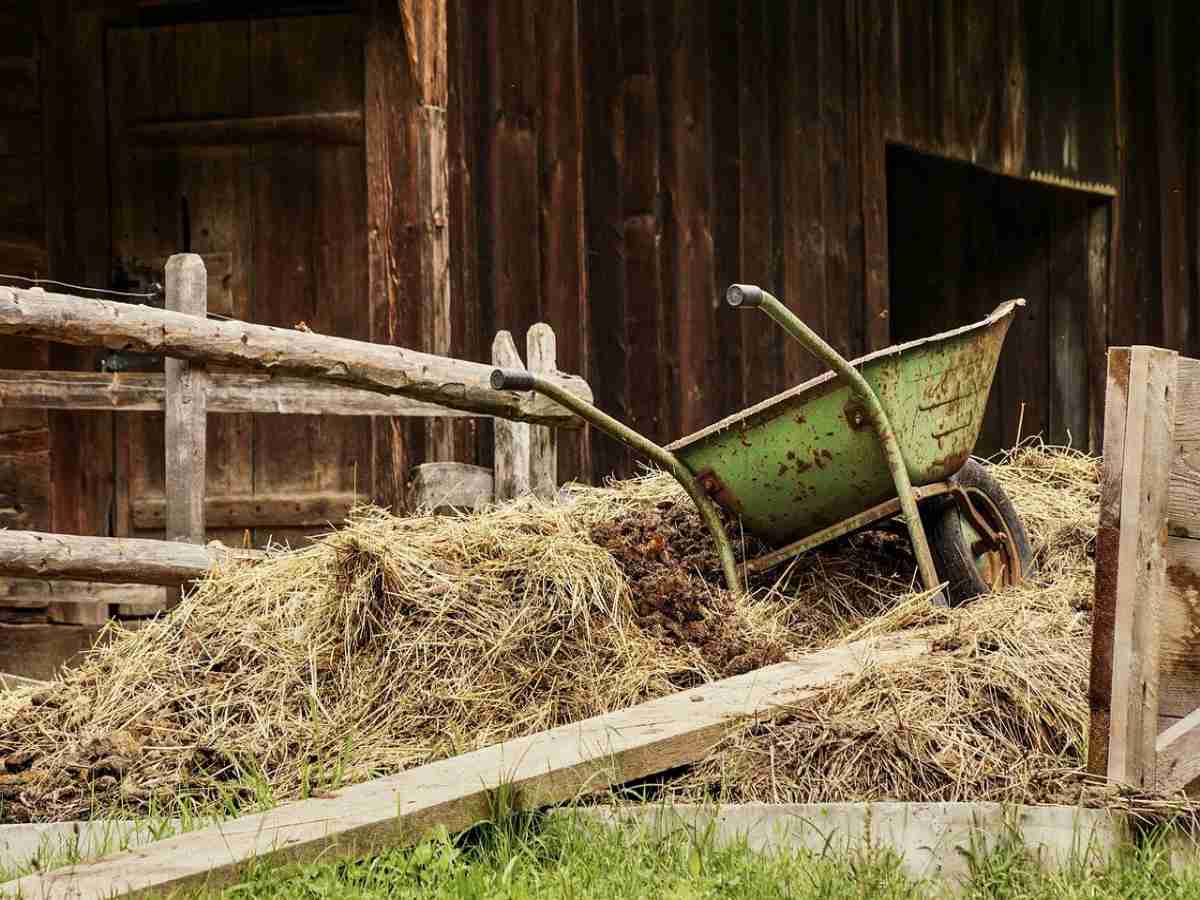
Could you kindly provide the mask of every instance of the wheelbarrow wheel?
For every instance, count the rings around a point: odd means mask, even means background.
[[[925,524],[934,561],[940,575],[947,583],[948,600],[953,605],[960,605],[999,586],[1014,584],[1033,573],[1033,554],[1026,531],[1014,506],[999,484],[982,464],[970,459],[949,481],[965,492],[973,509],[985,521],[979,522],[953,498],[931,509]],[[988,531],[1006,538],[1001,541],[990,540]]]

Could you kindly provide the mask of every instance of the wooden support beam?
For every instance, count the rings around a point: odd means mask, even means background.
[[[251,560],[265,557],[262,552],[176,542],[141,539],[89,537],[22,531],[0,531],[0,575],[30,578],[44,578],[113,583],[156,584],[171,587],[202,577],[214,566],[233,560]]]
[[[206,522],[209,528],[254,528],[272,526],[307,527],[342,523],[355,505],[364,501],[365,497],[349,492],[318,492],[290,494],[258,494],[247,496],[207,496],[204,501]],[[132,523],[136,529],[165,529],[168,503],[164,496],[147,496],[132,499]]]
[[[530,489],[535,495],[543,499],[551,499],[557,494],[558,435],[555,429],[545,426],[530,426],[530,458],[529,467]],[[556,371],[557,355],[555,332],[546,323],[535,323],[527,333],[527,357],[530,371],[543,375],[552,375]]]
[[[404,397],[304,379],[245,373],[215,372],[208,375],[207,412],[212,413],[241,413],[357,416],[438,417],[470,418],[483,415]],[[125,373],[0,370],[0,408],[161,412],[165,409],[165,377],[158,373]]]
[[[144,122],[131,124],[125,131],[125,136],[131,143],[149,146],[236,146],[277,141],[300,141],[318,144],[359,145],[363,144],[363,117],[361,109],[286,115]]]
[[[1166,577],[1167,499],[1175,420],[1177,355],[1171,351],[1141,346],[1110,350],[1105,419],[1105,462],[1096,555],[1096,581],[1090,695],[1092,722],[1090,732],[1089,769],[1115,782],[1149,790],[1156,784],[1155,751],[1159,712],[1160,621]]]
[[[564,427],[581,424],[569,411],[538,395],[492,390],[489,382],[492,366],[402,348],[232,320],[202,320],[175,312],[143,306],[20,289],[0,288],[0,334],[11,334],[81,346],[99,346],[165,355],[196,361],[324,380],[387,394],[397,394],[466,411]],[[592,394],[586,383],[578,377],[560,374],[554,378],[566,389],[590,402]]]
[[[455,833],[487,817],[489,796],[502,785],[510,787],[522,809],[546,806],[700,760],[741,720],[805,702],[818,692],[873,665],[903,663],[934,651],[928,640],[908,637],[862,642],[815,653],[607,714],[514,740],[344,789],[326,798],[300,801],[84,864],[26,877],[0,886],[0,893],[49,900],[106,900],[135,893],[169,891],[203,886],[210,889],[236,880],[248,861],[331,859],[360,856],[417,841],[440,825]]]
[[[167,358],[165,362],[166,407],[165,422],[165,535],[166,539],[203,544],[206,536],[205,501],[207,427],[207,371],[203,362]],[[207,312],[207,273],[200,256],[191,253],[171,255],[165,267],[166,309],[203,320]],[[181,599],[180,587],[168,587],[164,599],[169,606]]]
[[[531,486],[530,469],[531,437],[529,424],[498,420],[494,424],[494,479],[495,499],[499,501],[511,499],[529,493]],[[495,337],[492,349],[492,359],[495,366],[511,369],[525,369],[511,334],[502,330]]]

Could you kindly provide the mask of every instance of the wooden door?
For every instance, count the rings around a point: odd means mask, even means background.
[[[160,279],[168,255],[186,250],[201,254],[207,263],[209,313],[361,339],[368,338],[365,172],[361,136],[319,134],[305,125],[315,114],[361,110],[363,95],[363,39],[357,15],[330,15],[113,28],[108,33],[108,94],[112,153],[114,281],[141,286]],[[369,421],[350,417],[209,414],[207,480],[209,537],[240,543],[247,528],[260,546],[269,539],[294,542],[338,519],[368,479]],[[117,418],[115,533],[160,537],[163,525],[163,416],[131,414]],[[264,117],[288,117],[288,131],[272,140],[261,136]]]

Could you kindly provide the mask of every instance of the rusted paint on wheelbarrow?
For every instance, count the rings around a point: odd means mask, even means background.
[[[741,590],[741,575],[714,503],[739,516],[747,530],[781,547],[744,565],[748,570],[761,570],[829,540],[902,512],[924,586],[934,592],[940,584],[917,503],[950,496],[961,510],[961,525],[946,532],[968,542],[963,553],[983,572],[999,571],[1009,583],[1021,577],[1022,564],[1011,522],[1005,522],[1007,501],[953,483],[975,446],[1005,335],[1022,300],[1005,302],[982,322],[847,361],[767,292],[750,285],[732,285],[726,295],[731,306],[761,309],[833,370],[663,448],[549,381],[523,371],[495,370],[491,381],[496,389],[535,390],[576,411],[582,418],[658,463],[679,481],[696,505],[717,546],[729,588]]]
[[[837,373],[831,371],[668,445],[720,505],[738,514],[747,530],[772,543],[784,543],[839,523],[896,495],[879,440],[868,423],[861,402]],[[876,352],[852,362],[876,394],[892,425],[912,485],[929,485],[954,475],[971,455],[978,438],[999,355],[1015,310],[1023,301],[1003,303],[985,320],[959,329]]]

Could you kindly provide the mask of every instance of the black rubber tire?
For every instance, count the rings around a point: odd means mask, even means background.
[[[930,510],[925,526],[932,554],[940,577],[947,582],[947,599],[953,607],[990,592],[991,588],[977,570],[974,558],[960,527],[961,511],[953,501],[943,503]],[[961,486],[982,493],[994,504],[1014,541],[1020,559],[1023,576],[1028,578],[1034,571],[1034,556],[1026,531],[1014,506],[999,484],[983,464],[971,459],[949,480]]]

